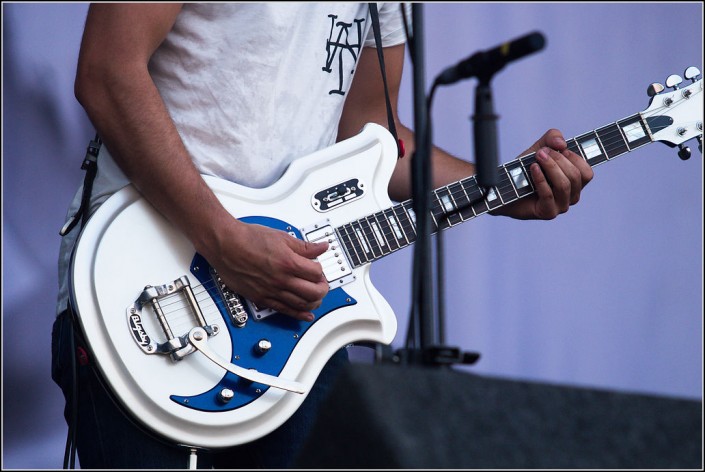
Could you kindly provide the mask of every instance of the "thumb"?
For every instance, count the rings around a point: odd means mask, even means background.
[[[294,239],[295,243],[293,249],[300,255],[307,258],[312,259],[317,257],[324,253],[328,248],[328,243],[324,241],[325,242],[309,242],[297,239]]]

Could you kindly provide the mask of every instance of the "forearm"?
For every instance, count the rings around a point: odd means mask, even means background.
[[[199,251],[214,246],[219,224],[230,224],[231,218],[201,177],[191,160],[153,82],[149,76],[146,65],[112,65],[99,68],[92,68],[77,76],[76,95],[120,168],[148,201],[183,233],[188,237]]]

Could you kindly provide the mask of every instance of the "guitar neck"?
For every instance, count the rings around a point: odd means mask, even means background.
[[[432,234],[472,219],[534,193],[534,185],[528,169],[537,159],[533,152],[498,167],[500,184],[485,191],[478,183],[475,175],[432,191],[430,206],[431,228]],[[336,230],[352,264],[356,267],[369,263],[414,243],[417,237],[416,220],[412,200],[407,200],[392,207],[340,226]],[[646,118],[638,113],[624,119],[568,140],[568,149],[583,157],[592,167],[634,150],[653,141],[652,134],[672,124],[672,119],[666,115]]]

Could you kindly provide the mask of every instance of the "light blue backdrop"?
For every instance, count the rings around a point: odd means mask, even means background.
[[[448,344],[480,352],[483,358],[468,371],[511,378],[689,398],[702,399],[703,228],[702,221],[703,164],[695,145],[692,159],[682,163],[675,151],[658,142],[595,168],[596,178],[585,190],[580,204],[552,222],[525,222],[485,216],[443,233],[447,257],[445,276]],[[3,468],[61,468],[66,431],[61,393],[50,379],[50,330],[53,319],[59,234],[68,202],[83,176],[79,166],[92,129],[71,93],[77,55],[87,4],[9,4],[3,3]],[[444,68],[473,53],[536,30],[547,37],[545,50],[508,66],[493,79],[502,163],[511,160],[552,126],[573,137],[648,108],[647,86],[693,65],[702,69],[703,9],[700,3],[484,3],[425,4],[427,84]],[[462,157],[471,160],[474,81],[469,80],[437,91],[433,115],[436,143]],[[411,249],[380,260],[372,270],[373,280],[398,313],[401,328],[394,345],[402,346],[410,303]],[[400,107],[405,122],[412,124],[411,65],[407,62]]]

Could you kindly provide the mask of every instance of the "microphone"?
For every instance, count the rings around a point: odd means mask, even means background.
[[[500,70],[508,63],[540,50],[545,46],[545,38],[540,32],[534,32],[521,37],[504,43],[490,50],[478,52],[453,66],[446,68],[436,79],[437,85],[448,85],[467,78],[476,77],[487,80],[495,73]]]

